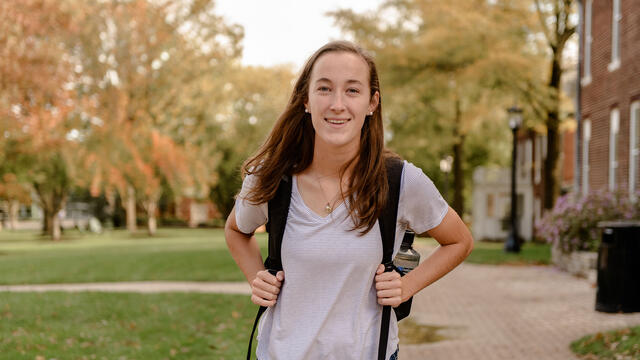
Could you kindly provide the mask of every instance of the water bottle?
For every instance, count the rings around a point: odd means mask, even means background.
[[[414,231],[407,230],[404,235],[400,249],[393,261],[394,265],[402,272],[402,275],[405,275],[419,265],[420,258],[420,254],[411,247],[414,241],[415,235]]]

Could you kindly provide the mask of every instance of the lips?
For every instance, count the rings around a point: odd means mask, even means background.
[[[339,125],[343,124],[349,121],[351,119],[346,119],[328,118],[323,119],[331,124],[334,124]]]

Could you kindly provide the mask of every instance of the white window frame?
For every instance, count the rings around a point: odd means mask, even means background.
[[[592,6],[593,0],[586,0],[584,12],[584,47],[583,70],[584,73],[580,83],[585,86],[591,83],[591,55],[592,33]]]
[[[590,167],[589,160],[589,151],[591,135],[591,123],[590,119],[585,119],[583,122],[583,130],[582,153],[582,195],[587,196],[589,192],[589,171]]]
[[[610,116],[609,157],[609,191],[616,191],[616,171],[618,167],[617,148],[618,136],[619,130],[620,114],[618,109],[616,108],[611,110]]]
[[[630,107],[630,122],[629,141],[630,145],[629,158],[629,183],[628,190],[630,199],[634,202],[637,200],[635,194],[638,189],[636,189],[636,183],[638,175],[638,168],[640,161],[640,100],[633,102]]]
[[[621,0],[613,0],[612,19],[611,59],[611,63],[607,66],[609,71],[614,71],[620,67],[620,23],[622,17],[620,8],[621,4]]]

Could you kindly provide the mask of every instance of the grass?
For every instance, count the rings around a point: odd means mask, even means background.
[[[219,229],[161,229],[152,239],[143,234],[131,236],[127,231],[112,231],[96,235],[67,231],[63,241],[55,242],[40,237],[37,232],[29,231],[0,231],[0,284],[20,284],[129,281],[155,280],[194,281],[243,281],[244,277],[232,259],[226,247],[223,231]],[[266,234],[259,234],[258,238],[266,257]]]
[[[154,294],[70,293],[51,292],[47,293],[0,293],[0,353],[3,359],[166,359],[244,359],[248,339],[257,307],[251,303],[248,296],[199,294]]]
[[[551,249],[549,244],[525,243],[521,248],[520,253],[508,253],[504,252],[504,243],[484,242],[479,241],[474,244],[474,248],[472,252],[466,260],[469,263],[497,265],[546,265],[550,263],[551,257]]]
[[[125,230],[111,231],[98,235],[69,231],[65,232],[63,241],[54,242],[42,237],[36,231],[0,231],[0,285],[22,284],[160,280],[183,281],[244,281],[243,276],[228,252],[222,229],[160,229],[155,237],[148,237],[144,231],[132,236]],[[504,253],[502,243],[476,242],[474,250],[466,261],[471,263],[520,265],[545,264],[550,263],[550,245],[526,243],[519,254]],[[266,234],[258,234],[258,239],[266,258]],[[419,238],[416,243],[431,246],[437,245],[436,240]]]
[[[474,244],[474,249],[465,261],[469,263],[497,265],[548,265],[551,261],[551,246],[548,244],[543,244],[527,242],[521,248],[520,253],[506,253],[504,250],[504,243],[496,242],[476,241]],[[423,247],[434,248],[439,245],[436,240],[429,238],[416,238],[416,244]]]
[[[638,326],[602,333],[598,333],[584,337],[571,343],[571,350],[583,359],[622,360],[640,359],[640,326]]]

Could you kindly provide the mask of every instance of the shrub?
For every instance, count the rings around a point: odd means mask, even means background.
[[[587,197],[571,194],[564,195],[558,198],[553,209],[542,217],[535,226],[537,236],[542,238],[565,253],[576,251],[597,251],[601,237],[601,231],[596,224],[601,221],[640,220],[640,200],[634,203],[630,201],[627,195],[619,193],[603,192],[591,192]]]

